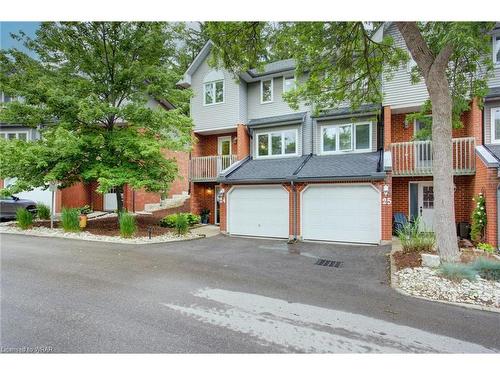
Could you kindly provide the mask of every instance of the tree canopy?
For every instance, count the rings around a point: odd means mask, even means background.
[[[32,142],[0,140],[0,177],[17,177],[13,190],[18,191],[45,185],[50,181],[59,181],[62,187],[69,186],[78,181],[98,181],[100,193],[127,184],[134,188],[144,188],[150,191],[165,191],[177,175],[176,161],[163,157],[162,150],[186,150],[190,149],[192,122],[186,112],[190,91],[177,88],[176,83],[179,79],[175,25],[163,23],[129,22],[44,22],[32,40],[22,33],[13,36],[24,42],[25,46],[36,53],[37,59],[15,49],[0,51],[0,82],[4,93],[21,99],[6,104],[0,112],[0,121],[12,124],[21,124],[33,127],[41,127],[42,139]],[[178,108],[167,111],[161,103],[166,104],[165,100]]]

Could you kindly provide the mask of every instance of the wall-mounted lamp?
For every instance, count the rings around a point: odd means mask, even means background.
[[[403,125],[404,129],[408,129],[409,127],[409,122],[407,118],[405,116],[405,119]]]
[[[222,203],[224,202],[224,198],[225,190],[222,188],[221,188],[218,193],[216,198],[218,203]]]
[[[206,190],[208,194],[212,194],[213,192],[212,188],[211,187],[207,187]]]
[[[383,190],[384,196],[388,196],[389,192],[389,185],[385,184],[383,186]]]

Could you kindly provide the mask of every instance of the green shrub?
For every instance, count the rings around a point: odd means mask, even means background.
[[[85,215],[87,215],[91,213],[92,211],[91,207],[89,205],[85,205],[83,206],[78,209],[80,213],[80,214]]]
[[[63,228],[65,232],[76,232],[80,231],[79,220],[80,211],[76,208],[63,208],[62,210],[61,217],[61,221]]]
[[[482,250],[488,253],[493,254],[495,253],[495,247],[487,243],[479,243],[477,246],[477,248]]]
[[[491,280],[500,281],[500,261],[493,260],[482,257],[477,259],[472,263],[470,264],[471,268],[475,270],[483,279]]]
[[[417,217],[413,222],[408,222],[398,229],[396,233],[401,242],[402,246],[403,252],[433,252],[435,245],[435,234],[431,232],[426,231],[421,221],[421,217]]]
[[[51,211],[49,206],[45,205],[44,203],[38,202],[37,205],[37,217],[42,220],[49,220],[51,215]]]
[[[160,226],[165,227],[173,228],[176,227],[176,226],[178,215],[184,216],[187,220],[188,226],[193,226],[191,225],[199,224],[201,220],[200,216],[195,214],[189,213],[181,213],[179,214],[173,214],[165,216],[164,218],[160,220]]]
[[[176,228],[178,234],[181,235],[187,233],[189,227],[189,223],[187,217],[187,215],[181,213],[177,213],[176,215],[175,230]]]
[[[461,281],[462,279],[466,279],[473,282],[478,274],[478,272],[468,264],[456,263],[443,263],[440,267],[438,271],[440,275],[450,280],[455,281]]]
[[[190,226],[192,226],[200,223],[201,222],[201,218],[200,215],[197,215],[192,213],[188,213],[186,214],[189,225]]]
[[[31,212],[24,208],[19,208],[16,212],[16,216],[17,224],[21,229],[25,230],[31,227],[33,223],[33,216]]]
[[[119,216],[120,235],[124,238],[129,238],[134,236],[134,235],[137,231],[137,226],[136,221],[134,216],[126,212],[122,212]]]
[[[474,210],[471,216],[471,237],[472,241],[476,242],[480,241],[483,237],[484,233],[484,228],[486,227],[487,221],[486,208],[484,194],[480,193],[472,199],[476,202]]]

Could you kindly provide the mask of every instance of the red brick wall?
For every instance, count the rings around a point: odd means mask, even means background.
[[[392,118],[390,105],[383,108],[384,124],[384,150],[390,150],[390,145],[392,142]]]
[[[201,214],[200,213],[202,209],[207,208],[210,210],[209,221],[211,224],[215,224],[215,183],[191,183],[190,203],[190,212],[197,214]]]
[[[241,160],[245,158],[250,155],[250,137],[246,126],[242,124],[239,124],[237,128],[237,160]]]
[[[231,150],[232,154],[237,154],[237,146],[235,142],[237,136],[237,132],[232,132],[228,133],[207,135],[194,134],[195,141],[192,153],[192,157],[207,156],[211,156],[218,155],[218,137],[231,136],[232,143],[231,146]]]
[[[480,158],[476,154],[476,174],[472,186],[473,195],[478,195],[481,191],[485,197],[486,205],[487,223],[485,233],[485,242],[497,247],[497,198],[496,200],[497,192],[497,188],[500,182],[500,180],[497,176],[497,168],[487,168]],[[474,204],[471,196],[470,203],[471,211],[473,210]]]
[[[470,222],[472,194],[472,189],[474,178],[473,176],[454,176],[454,183],[456,187],[454,205],[455,203],[455,218],[456,222],[466,221]],[[404,213],[408,217],[409,215],[409,182],[428,181],[432,181],[432,177],[393,177],[392,180],[392,209],[393,213],[400,212]]]
[[[81,207],[90,203],[90,187],[80,182],[61,190],[61,208],[74,208]]]
[[[174,194],[178,195],[189,190],[188,170],[189,166],[189,152],[174,151],[164,150],[164,156],[169,159],[175,159],[178,167],[178,177],[173,181],[171,185],[168,193],[168,197],[171,198]],[[159,202],[160,195],[158,193],[157,198],[157,202]],[[145,202],[148,203],[156,203],[154,202]]]

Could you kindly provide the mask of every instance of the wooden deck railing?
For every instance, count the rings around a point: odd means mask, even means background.
[[[432,175],[433,156],[432,141],[415,141],[411,142],[403,142],[391,144],[392,163],[393,176],[421,176]],[[466,138],[454,138],[452,143],[453,151],[453,170],[455,175],[469,175],[475,173],[475,137],[468,137]]]
[[[226,169],[238,160],[236,155],[219,155],[217,156],[213,156],[193,157],[189,162],[189,179],[192,181],[202,182],[211,181],[215,181],[218,176],[220,172]]]

